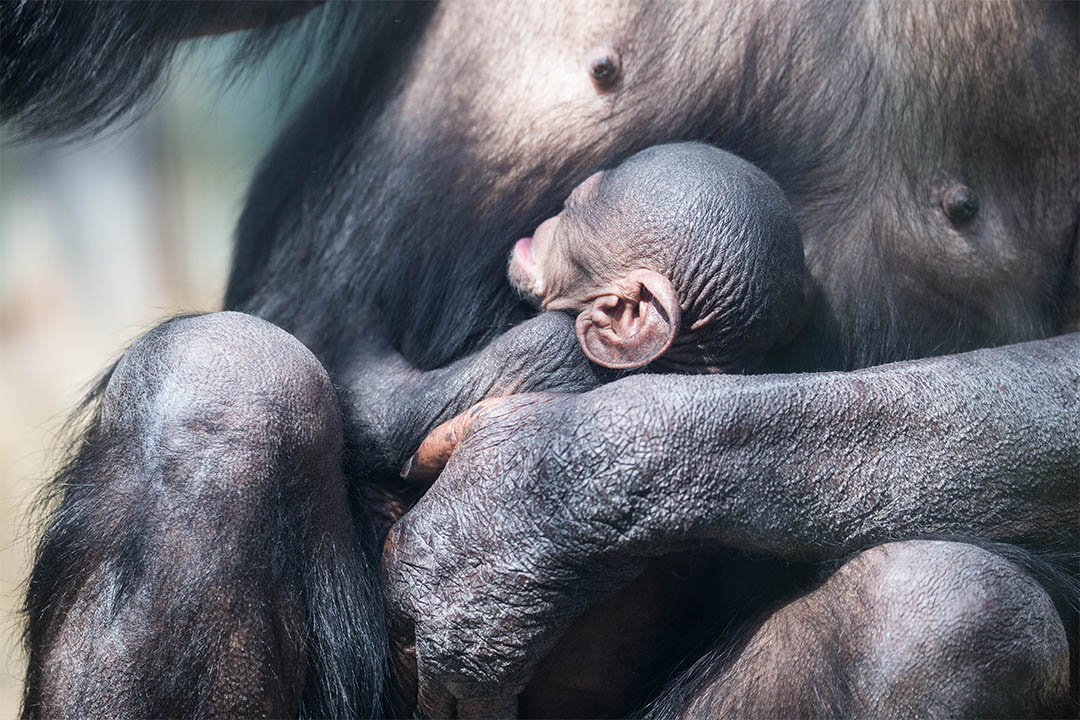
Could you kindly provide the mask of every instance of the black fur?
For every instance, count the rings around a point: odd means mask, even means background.
[[[323,56],[332,55],[343,38],[354,40],[371,17],[385,9],[377,4],[367,10],[354,3],[329,3],[311,12],[305,20],[288,21],[316,4],[311,0],[277,3],[248,0],[194,0],[190,2],[45,2],[41,0],[17,0],[0,4],[0,117],[7,127],[9,139],[81,137],[99,132],[125,119],[130,122],[153,103],[170,63],[185,39],[234,27],[262,27],[247,34],[239,44],[232,66],[238,70],[261,60],[273,45],[297,31],[309,41],[298,55],[298,64],[313,59],[313,47]]]
[[[104,451],[92,441],[100,412],[100,400],[117,364],[113,363],[94,384],[67,421],[64,432],[69,438],[66,455],[60,470],[42,489],[35,502],[35,513],[46,519],[45,530],[35,548],[33,569],[28,579],[23,611],[27,621],[23,633],[23,642],[29,662],[23,689],[22,717],[27,718],[40,716],[40,691],[44,649],[54,608],[71,604],[74,589],[67,584],[70,577],[81,577],[85,559],[78,550],[87,543],[83,514],[88,487],[87,476],[92,472]]]

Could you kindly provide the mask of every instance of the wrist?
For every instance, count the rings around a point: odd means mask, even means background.
[[[567,426],[575,428],[573,445],[566,450],[573,454],[572,464],[581,471],[581,488],[587,497],[588,520],[595,528],[604,552],[614,557],[644,559],[668,552],[690,538],[673,536],[673,529],[682,526],[690,510],[680,499],[685,482],[683,478],[693,465],[701,466],[704,453],[685,445],[689,409],[677,384],[668,382],[669,376],[641,375],[622,379],[580,396],[567,420]]]

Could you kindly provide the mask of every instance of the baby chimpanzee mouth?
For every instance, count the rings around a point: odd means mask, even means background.
[[[512,262],[517,263],[530,277],[535,277],[537,271],[537,267],[532,255],[532,237],[523,237],[517,241],[512,252]]]
[[[508,271],[508,276],[512,285],[526,300],[534,305],[539,306],[542,300],[540,270],[532,255],[533,237],[523,237],[517,241],[510,255]]]

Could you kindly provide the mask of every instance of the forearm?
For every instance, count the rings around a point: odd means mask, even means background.
[[[606,377],[603,370],[592,365],[580,350],[571,318],[560,313],[544,313],[511,329],[480,350],[445,367],[427,371],[417,370],[397,353],[389,349],[373,352],[355,362],[345,375],[354,417],[372,441],[383,448],[387,465],[397,468],[413,453],[430,430],[486,398],[529,392],[583,392],[597,387]]]
[[[1080,479],[1080,334],[1046,341],[846,373],[749,377],[652,377],[627,379],[589,395],[588,410],[637,419],[644,431],[628,435],[635,445],[625,451],[645,468],[622,492],[612,477],[612,487],[631,528],[624,536],[634,552],[657,555],[679,545],[707,541],[794,558],[835,556],[890,539],[942,533],[1024,542],[1053,537],[1075,539]]]

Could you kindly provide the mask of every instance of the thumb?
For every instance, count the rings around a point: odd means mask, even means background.
[[[426,436],[418,449],[402,468],[400,474],[404,479],[430,485],[439,475],[457,446],[467,435],[477,419],[490,409],[507,401],[508,397],[486,399],[474,405],[466,411],[439,425]]]

